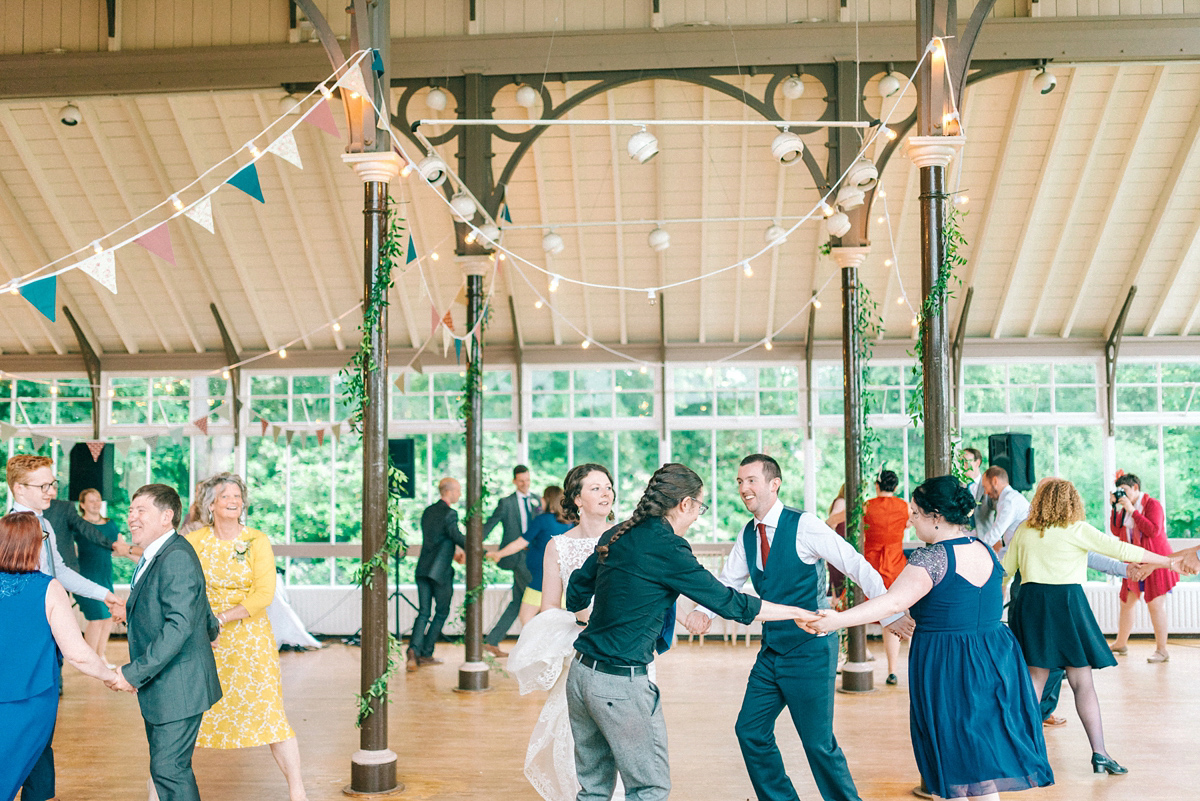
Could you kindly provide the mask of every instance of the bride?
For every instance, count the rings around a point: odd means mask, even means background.
[[[564,591],[572,573],[583,565],[612,521],[615,496],[611,474],[608,469],[598,464],[587,463],[572,468],[565,479],[562,506],[568,517],[578,521],[577,526],[551,539],[545,550],[541,604],[539,614],[525,625],[509,657],[507,669],[517,677],[521,695],[536,689],[551,690],[531,735],[526,756],[524,772],[536,791],[547,801],[574,801],[579,788],[574,763],[574,745],[567,709],[565,682],[574,642],[581,629],[576,616],[561,608]],[[578,614],[579,621],[586,622],[590,608]],[[616,798],[624,798],[618,783]]]

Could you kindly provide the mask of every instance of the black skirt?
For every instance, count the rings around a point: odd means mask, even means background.
[[[1026,663],[1031,666],[1049,669],[1071,667],[1106,668],[1117,663],[1096,621],[1080,584],[1040,584],[1023,582],[1009,608],[1009,626],[1021,646]]]

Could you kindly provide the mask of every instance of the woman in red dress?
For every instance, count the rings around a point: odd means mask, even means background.
[[[1121,494],[1113,493],[1111,497],[1113,508],[1110,517],[1110,531],[1122,540],[1162,555],[1172,555],[1172,550],[1165,532],[1165,515],[1161,503],[1142,491],[1138,477],[1133,474],[1122,474],[1117,477],[1116,488]],[[1168,628],[1166,607],[1166,596],[1178,581],[1178,574],[1169,569],[1156,569],[1141,581],[1127,579],[1123,580],[1120,595],[1121,605],[1117,638],[1111,648],[1114,653],[1121,655],[1127,654],[1127,642],[1133,626],[1138,598],[1144,595],[1155,637],[1156,651],[1146,660],[1151,663],[1160,663],[1169,661],[1167,650]]]
[[[863,554],[866,560],[879,572],[886,587],[890,586],[907,564],[903,547],[904,533],[908,525],[910,514],[908,503],[894,494],[900,480],[892,470],[882,470],[875,483],[876,496],[866,502],[863,519],[864,531]],[[888,676],[885,682],[889,685],[897,685],[896,667],[900,651],[900,639],[884,628],[883,638],[887,659]]]

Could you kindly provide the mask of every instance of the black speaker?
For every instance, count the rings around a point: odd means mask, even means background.
[[[390,492],[397,494],[402,498],[411,499],[415,497],[414,479],[415,475],[415,442],[413,438],[388,439],[388,448],[391,465],[403,474],[403,480],[390,480],[389,485]]]
[[[105,501],[111,501],[113,493],[114,467],[114,444],[105,443],[98,459],[93,457],[87,443],[81,442],[74,445],[70,453],[69,482],[68,500],[77,501],[81,491],[87,489],[97,489]]]
[[[1036,478],[1034,463],[1034,450],[1031,446],[1031,435],[1017,433],[991,434],[988,441],[989,447],[989,465],[1000,466],[1008,472],[1010,485],[1017,491],[1027,491],[1034,485]]]

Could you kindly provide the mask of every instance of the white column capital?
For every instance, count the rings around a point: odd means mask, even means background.
[[[909,159],[920,168],[931,166],[939,166],[944,168],[965,144],[965,136],[910,136],[905,142],[905,152]]]
[[[839,266],[843,268],[860,266],[870,253],[871,247],[869,245],[852,247],[846,246],[836,246],[830,248],[830,255]]]
[[[398,176],[405,162],[398,154],[392,151],[386,152],[352,153],[342,154],[342,160],[352,168],[364,183],[374,181],[389,182]]]
[[[485,275],[492,265],[491,259],[487,256],[469,255],[471,256],[456,256],[456,262],[460,265],[465,276],[481,276]]]

